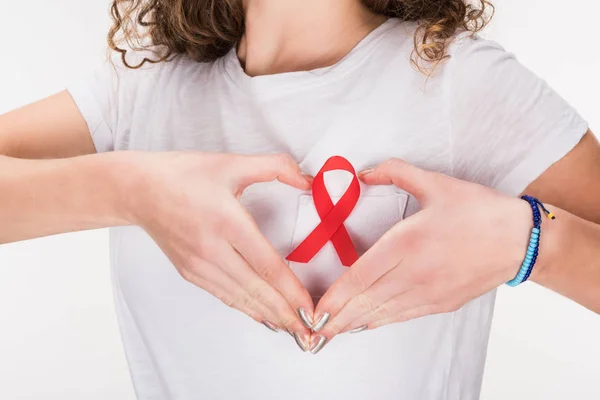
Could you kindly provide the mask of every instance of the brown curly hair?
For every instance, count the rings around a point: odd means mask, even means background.
[[[124,65],[133,69],[139,68],[146,63],[155,63],[168,60],[172,55],[185,54],[195,61],[202,62],[212,61],[226,54],[241,38],[244,32],[244,16],[242,0],[113,0],[111,8],[113,25],[108,34],[109,48],[120,53]],[[494,6],[487,0],[360,0],[369,8],[376,13],[405,20],[419,22],[414,38],[415,45],[411,61],[421,71],[429,70],[424,65],[432,66],[431,71],[439,63],[447,58],[447,47],[452,37],[458,32],[465,31],[475,33],[486,27],[493,14]],[[124,43],[132,50],[149,50],[156,56],[152,58],[144,57],[142,61],[134,65],[129,64],[126,59],[127,50],[118,46]]]

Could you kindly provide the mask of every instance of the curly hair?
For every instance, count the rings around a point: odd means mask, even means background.
[[[156,63],[166,61],[173,55],[185,54],[195,61],[202,62],[212,61],[226,54],[241,38],[244,32],[244,21],[243,0],[113,0],[111,8],[113,23],[108,35],[109,48],[121,54],[123,64],[129,68],[136,69],[147,63]],[[419,23],[414,36],[414,49],[411,58],[412,64],[421,71],[432,70],[441,62],[447,58],[447,48],[450,41],[455,34],[463,31],[475,33],[484,28],[493,16],[494,6],[487,0],[360,0],[375,13]],[[151,58],[145,57],[135,65],[128,64],[126,57],[127,50],[120,47],[124,43],[132,51],[149,50],[155,57]]]

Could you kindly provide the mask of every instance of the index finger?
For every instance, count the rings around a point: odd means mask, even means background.
[[[310,320],[313,314],[314,304],[308,291],[293,272],[285,263],[283,259],[263,235],[247,210],[240,207],[246,216],[239,219],[240,223],[236,234],[228,238],[231,244],[244,258],[253,269],[267,282],[281,293],[291,306],[299,315],[305,326],[312,327],[306,322],[305,314]]]
[[[328,289],[319,302],[315,310],[315,331],[320,330],[324,325],[320,326],[319,321],[323,315],[328,315],[327,320],[334,323],[334,318],[349,301],[367,290],[387,273],[396,267],[405,253],[411,246],[411,226],[418,223],[416,215],[408,219],[403,221],[387,232],[357,261]],[[337,327],[340,331],[342,327]]]
[[[297,162],[288,154],[273,154],[267,155],[239,156],[236,168],[239,168],[239,174],[240,178],[237,182],[244,188],[254,183],[278,180],[283,183],[302,190],[308,190],[311,186],[310,178],[303,174]]]

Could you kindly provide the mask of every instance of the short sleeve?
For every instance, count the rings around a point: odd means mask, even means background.
[[[588,130],[588,123],[543,80],[519,63],[514,55],[507,52],[497,43],[476,36],[462,38],[455,43],[448,66],[448,80],[452,166],[455,177],[489,186],[511,195],[518,195],[550,166],[569,152],[580,140]]]
[[[104,152],[114,150],[114,132],[116,124],[116,120],[118,103],[118,76],[117,67],[107,60],[90,73],[74,81],[67,86],[67,91],[71,96],[87,124],[97,152]]]

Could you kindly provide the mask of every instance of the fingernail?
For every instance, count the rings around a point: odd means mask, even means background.
[[[279,332],[279,327],[275,324],[269,321],[265,320],[261,322],[264,324],[262,325],[264,325],[269,329],[274,332]]]
[[[353,329],[348,332],[352,334],[353,334],[361,332],[367,329],[369,327],[366,325],[364,325]]]
[[[291,336],[293,337],[294,336],[292,332],[287,328],[286,327],[286,332]]]
[[[301,175],[310,183],[312,184],[314,180],[315,179],[311,176],[306,174]]]
[[[330,313],[324,313],[318,320],[318,321],[312,328],[313,331],[316,332],[320,331],[325,325],[329,320],[331,315]]]
[[[362,171],[361,170],[358,174],[359,176],[363,176],[371,173],[375,169],[371,168],[370,169],[366,169]]]
[[[308,343],[308,339],[306,336],[304,341],[302,339],[298,333],[294,333],[293,336],[295,340],[295,341],[302,351],[305,352],[307,351],[307,344],[304,343]]]
[[[297,311],[300,318],[303,323],[307,328],[311,329],[313,324],[313,320],[312,319],[306,312],[303,308],[299,308]]]
[[[309,349],[312,354],[317,354],[324,346],[328,339],[322,336],[316,336],[311,339],[311,344],[310,349]]]

